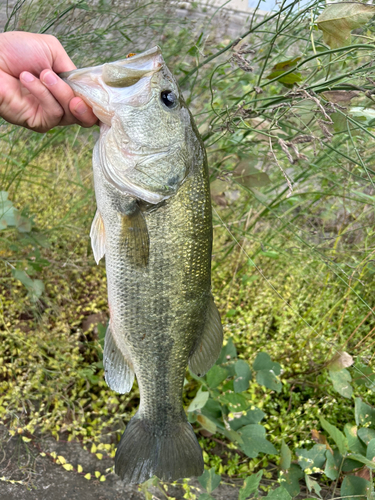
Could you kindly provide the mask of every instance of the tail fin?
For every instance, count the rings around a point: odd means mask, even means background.
[[[135,417],[129,423],[122,437],[117,450],[115,460],[115,472],[127,483],[142,483],[155,475],[160,479],[169,482],[181,478],[199,476],[203,473],[204,466],[202,452],[191,425],[186,421],[181,421],[158,433],[152,422]]]

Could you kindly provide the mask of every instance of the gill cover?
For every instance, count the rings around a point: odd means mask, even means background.
[[[101,135],[99,140],[98,157],[102,173],[111,184],[123,193],[153,204],[160,202],[176,193],[187,174],[191,156],[195,156],[195,151],[189,152],[187,136],[191,128],[191,119],[180,95],[177,84],[164,62],[159,47],[155,47],[149,50],[118,61],[98,66],[74,70],[60,75],[63,80],[70,85],[74,92],[90,105],[101,122]]]

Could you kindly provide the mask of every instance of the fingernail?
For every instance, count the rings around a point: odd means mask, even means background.
[[[43,82],[47,85],[51,86],[56,84],[58,81],[58,80],[55,74],[51,72],[49,72],[43,75]]]
[[[74,109],[77,114],[82,115],[87,112],[89,108],[88,107],[82,100]]]
[[[35,78],[32,74],[27,72],[23,72],[22,75],[22,80],[27,83],[29,83],[35,80]]]

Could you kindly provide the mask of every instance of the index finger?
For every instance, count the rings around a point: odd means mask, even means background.
[[[98,119],[93,113],[91,109],[81,98],[77,98],[69,85],[65,83],[62,79],[51,70],[43,70],[40,76],[40,79],[52,95],[64,110],[64,115],[59,125],[68,125],[77,123],[85,127],[89,127],[95,124]],[[69,104],[73,101],[71,105]]]

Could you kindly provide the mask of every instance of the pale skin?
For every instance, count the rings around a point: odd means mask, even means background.
[[[92,127],[98,120],[88,105],[80,98],[75,96],[70,86],[58,77],[58,73],[77,69],[55,36],[13,31],[0,34],[0,116],[10,123],[28,128],[37,132],[43,133],[57,126],[76,124],[86,127]]]

